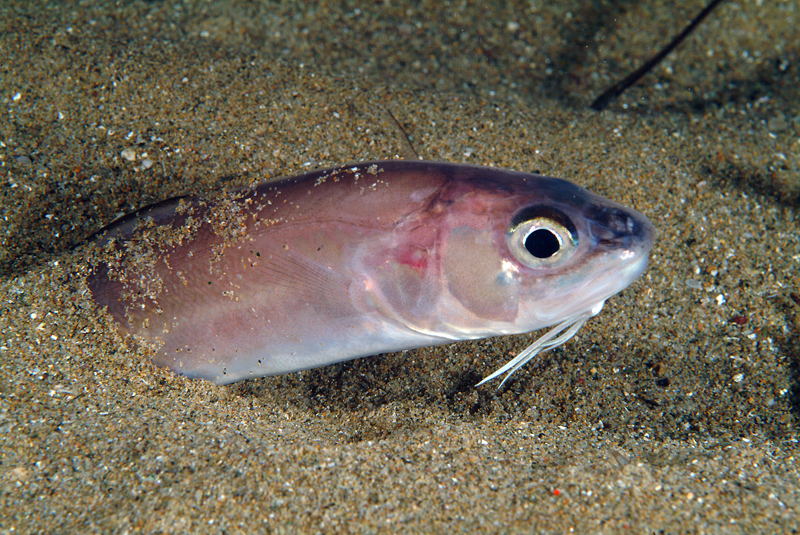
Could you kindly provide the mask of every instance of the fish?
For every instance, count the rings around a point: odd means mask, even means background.
[[[256,377],[283,374],[368,356],[467,340],[525,333],[556,326],[478,385],[504,374],[503,382],[539,353],[569,341],[587,320],[599,313],[607,299],[626,288],[644,272],[654,240],[654,227],[644,215],[593,193],[567,180],[492,167],[432,161],[391,160],[362,162],[313,172],[225,192],[215,197],[189,196],[166,200],[123,217],[101,230],[92,242],[87,283],[95,303],[109,313],[120,332],[153,349],[153,363],[186,376],[224,384]]]

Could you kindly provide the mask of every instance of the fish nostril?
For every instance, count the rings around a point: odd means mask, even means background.
[[[631,229],[632,221],[628,214],[618,209],[613,209],[608,211],[608,228],[619,235],[630,233]]]
[[[592,235],[600,243],[612,244],[616,243],[620,246],[627,247],[630,243],[631,239],[638,237],[643,237],[646,233],[645,227],[633,216],[627,211],[617,208],[605,208],[597,207],[589,216],[591,220],[590,226]]]

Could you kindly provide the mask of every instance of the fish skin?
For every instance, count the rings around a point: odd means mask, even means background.
[[[87,283],[98,306],[106,307],[121,331],[154,348],[154,362],[178,373],[223,384],[254,377],[298,371],[371,355],[469,339],[528,332],[553,325],[592,309],[633,282],[645,269],[655,233],[644,215],[603,198],[565,180],[493,168],[449,163],[395,160],[361,163],[299,175],[222,195],[213,201],[192,196],[166,201],[127,215],[98,233]],[[509,227],[516,216],[534,206],[565,216],[575,238],[574,252],[556,267],[527,266],[509,246]]]

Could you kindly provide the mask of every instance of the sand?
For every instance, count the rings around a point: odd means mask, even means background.
[[[459,2],[308,3],[227,1],[71,2],[54,3],[7,0],[0,5],[0,165],[2,200],[0,243],[0,533],[308,532],[691,533],[782,533],[800,530],[799,430],[800,402],[800,233],[797,216],[800,193],[800,9],[795,2],[726,2],[662,65],[602,114],[587,109],[594,97],[646,59],[703,6],[703,2],[511,2],[498,6]],[[658,230],[650,269],[567,344],[527,365],[505,387],[473,385],[521,350],[537,335],[492,339],[386,355],[299,373],[222,386],[187,379],[151,365],[147,350],[117,335],[111,319],[94,305],[85,285],[87,239],[116,216],[175,195],[219,190],[354,161],[410,156],[410,146],[423,158],[499,166],[563,177],[646,213]]]

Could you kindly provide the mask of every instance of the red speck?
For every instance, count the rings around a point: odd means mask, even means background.
[[[731,318],[731,322],[732,322],[738,325],[745,325],[748,321],[746,317],[741,315],[736,315]]]
[[[398,249],[397,256],[397,261],[401,264],[408,266],[416,271],[421,272],[426,270],[428,266],[428,251],[424,248],[414,245],[408,245],[408,246]]]
[[[560,490],[556,488],[555,490],[554,488],[552,492],[554,496],[559,496],[560,494]]]

